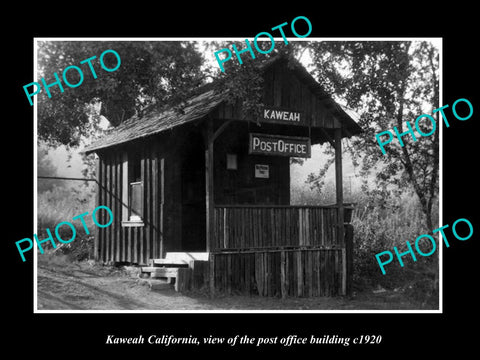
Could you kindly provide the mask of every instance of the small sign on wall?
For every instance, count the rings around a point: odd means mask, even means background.
[[[269,178],[269,165],[257,164],[255,164],[255,178]]]

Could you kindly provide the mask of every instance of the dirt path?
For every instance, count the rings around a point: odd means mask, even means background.
[[[91,262],[69,262],[65,257],[42,255],[38,258],[37,278],[38,282],[38,310],[340,310],[373,309],[389,310],[394,309],[421,309],[421,305],[412,302],[399,293],[387,292],[376,294],[371,292],[359,294],[353,300],[341,297],[331,298],[313,298],[309,299],[289,298],[284,300],[276,298],[264,298],[256,296],[227,296],[221,295],[213,299],[201,294],[185,295],[176,292],[172,289],[157,291],[151,291],[145,282],[129,274],[125,269],[99,265]]]
[[[38,309],[112,310],[177,310],[181,309],[190,310],[200,310],[213,308],[192,298],[183,296],[173,290],[163,290],[159,292],[151,291],[145,284],[129,274],[124,270],[84,262],[67,264],[60,262],[47,262],[39,259],[37,276],[38,282]]]

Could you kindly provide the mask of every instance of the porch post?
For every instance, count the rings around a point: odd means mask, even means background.
[[[346,254],[344,234],[344,216],[343,193],[343,182],[342,163],[341,128],[336,128],[334,134],[335,156],[335,167],[336,189],[336,194],[337,216],[338,220],[337,227],[337,239],[338,243],[342,250],[342,295],[346,295],[347,280],[346,267]]]
[[[213,171],[214,162],[213,155],[214,134],[213,127],[213,119],[209,117],[206,121],[205,152],[205,181],[206,187],[205,191],[206,197],[206,250],[209,254],[209,278],[210,296],[214,296],[214,263],[213,254],[210,253],[212,249],[213,221],[214,202]]]

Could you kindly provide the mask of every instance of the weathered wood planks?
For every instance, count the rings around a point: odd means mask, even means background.
[[[122,222],[128,221],[128,171],[128,157],[125,152],[120,151],[116,153],[100,154],[97,163],[97,204],[109,206],[114,215],[113,225],[108,227],[96,229],[94,247],[94,258],[105,263],[114,262],[128,262],[142,265],[147,264],[150,258],[160,258],[163,250],[163,160],[159,156],[158,146],[154,144],[138,149],[141,153],[141,176],[143,180],[143,197],[144,201],[143,218],[143,224],[123,226]],[[108,220],[104,212],[98,212],[98,221],[105,224]]]
[[[338,209],[334,207],[282,206],[215,206],[212,235],[212,251],[227,249],[253,249],[269,247],[294,246],[340,246],[340,241],[335,230],[338,222]]]
[[[261,250],[230,252],[215,252],[214,268],[213,272],[215,287],[215,292],[223,292],[228,294],[239,293],[284,298],[288,296],[300,297],[323,296],[333,296],[342,294],[342,249],[295,249]]]

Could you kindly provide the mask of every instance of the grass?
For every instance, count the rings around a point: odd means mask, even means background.
[[[56,187],[50,190],[38,193],[37,224],[38,224],[37,235],[40,239],[44,239],[48,236],[46,229],[50,229],[58,248],[53,251],[62,254],[67,254],[76,260],[81,260],[90,258],[93,250],[93,235],[95,226],[90,215],[95,207],[95,198],[92,192],[83,186],[75,188]],[[55,227],[62,222],[69,222],[73,224],[76,230],[76,236],[72,242],[68,243],[62,243],[56,240],[55,235]],[[67,225],[62,225],[58,230],[60,237],[65,240],[72,238],[73,234],[71,228]],[[86,212],[90,214],[83,217],[87,228],[90,234],[87,234],[80,219],[72,220],[75,217]],[[53,250],[50,243],[45,243],[41,245],[47,250]]]
[[[90,212],[95,208],[95,199],[92,193],[82,187],[76,188],[55,187],[51,190],[45,191],[38,194],[38,198],[37,219],[39,227],[55,227],[60,221],[70,221],[76,216],[87,211]],[[92,229],[94,225],[91,217],[87,216],[85,219],[88,227]]]
[[[354,228],[354,283],[361,288],[382,288],[390,290],[397,289],[416,300],[427,303],[434,307],[438,305],[438,251],[428,257],[417,256],[416,263],[409,255],[403,256],[404,266],[400,266],[395,256],[393,261],[385,266],[385,276],[381,271],[375,256],[378,252],[389,251],[394,252],[392,247],[396,246],[399,252],[407,251],[406,241],[413,245],[417,237],[423,234],[431,234],[432,229],[427,229],[425,223],[423,214],[416,198],[405,193],[403,197],[386,201],[382,206],[361,200],[357,207],[352,220]]]

